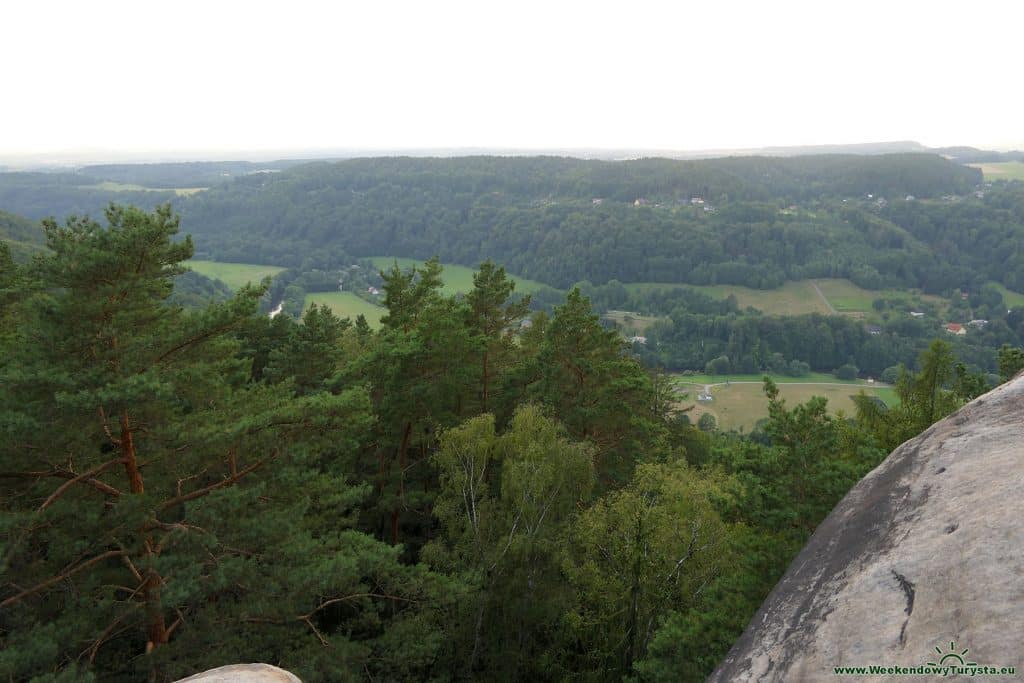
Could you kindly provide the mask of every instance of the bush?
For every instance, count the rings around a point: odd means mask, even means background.
[[[810,367],[808,363],[802,361],[794,360],[789,363],[786,369],[786,375],[793,377],[800,377],[805,376],[810,373]]]
[[[703,413],[698,420],[698,428],[704,432],[711,432],[716,430],[717,426],[716,418],[710,413]]]
[[[731,364],[729,359],[726,355],[722,355],[708,362],[705,367],[705,373],[711,375],[716,375],[727,374],[730,372]]]
[[[855,366],[848,363],[834,370],[833,374],[837,379],[844,380],[852,380],[856,379],[859,373],[859,369]]]

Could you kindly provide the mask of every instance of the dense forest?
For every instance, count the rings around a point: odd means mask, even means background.
[[[1020,252],[1024,191],[1012,185],[974,194],[982,181],[979,171],[928,153],[870,156],[829,155],[788,158],[750,157],[687,161],[656,159],[610,162],[548,157],[526,158],[475,157],[450,159],[392,158],[294,164],[281,163],[264,173],[227,165],[175,164],[135,167],[88,167],[75,174],[0,173],[0,208],[31,218],[89,213],[97,216],[111,199],[148,208],[172,200],[195,236],[199,258],[297,267],[313,254],[398,255],[472,265],[491,258],[518,274],[564,289],[577,282],[643,281],[776,287],[786,281],[812,277],[846,277],[865,287],[915,287],[937,294],[994,280],[1016,291],[1024,288],[1024,266]],[[166,187],[211,187],[191,196],[172,196]],[[114,191],[99,181],[134,182]],[[972,249],[958,249],[969,238]]]
[[[47,250],[20,264],[0,242],[0,677],[9,680],[171,680],[229,661],[268,661],[290,669],[306,681],[387,680],[478,680],[697,681],[720,660],[813,529],[847,490],[891,449],[985,390],[985,379],[966,372],[947,342],[935,340],[895,380],[900,403],[889,410],[864,397],[849,420],[829,416],[823,398],[788,407],[768,380],[769,419],[749,438],[700,430],[675,409],[666,378],[641,366],[617,331],[605,329],[581,290],[573,288],[549,311],[532,312],[502,268],[484,261],[465,297],[442,295],[439,263],[380,273],[387,313],[379,330],[313,306],[299,320],[257,312],[267,285],[180,303],[172,297],[194,248],[168,205],[151,211],[112,205],[103,224],[83,217],[44,222]],[[1024,368],[1024,352],[1006,345],[997,358],[1003,379]]]
[[[372,159],[301,166],[279,174],[246,177],[214,188],[180,205],[197,238],[200,252],[220,259],[293,265],[317,249],[341,246],[354,256],[398,254],[472,265],[493,257],[515,273],[564,288],[584,279],[599,284],[612,280],[736,284],[766,289],[804,277],[848,277],[865,286],[919,286],[928,290],[960,287],[983,276],[998,280],[1006,273],[994,267],[982,273],[936,254],[926,236],[918,237],[878,215],[877,198],[931,198],[969,194],[981,179],[978,171],[928,155],[886,155],[875,157],[836,156],[791,159],[737,158],[688,162],[653,159],[628,162],[600,162],[558,158]]]

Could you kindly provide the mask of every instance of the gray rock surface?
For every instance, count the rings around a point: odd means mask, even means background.
[[[952,651],[968,663],[992,667],[1016,666],[1016,675],[978,676],[970,680],[1024,681],[1024,379],[1022,375],[974,401],[914,439],[900,446],[851,490],[814,533],[709,681],[716,683],[740,681],[839,681],[951,680],[940,675],[896,676],[885,674],[862,676],[835,675],[834,667],[871,665],[921,667],[930,663],[960,665]]]
[[[301,683],[299,678],[287,671],[271,665],[255,663],[257,664],[237,664],[220,667],[182,679],[176,683],[192,682],[197,683]]]

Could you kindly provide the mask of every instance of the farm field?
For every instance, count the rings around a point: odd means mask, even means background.
[[[635,292],[686,287],[697,290],[717,299],[724,299],[731,295],[735,296],[740,308],[753,307],[769,315],[797,315],[813,313],[829,314],[828,307],[817,294],[809,280],[785,283],[782,287],[772,290],[760,290],[731,285],[692,285],[646,282],[625,284],[626,291]]]
[[[363,314],[371,328],[376,329],[380,327],[380,319],[387,312],[385,308],[374,305],[360,298],[351,292],[318,292],[314,293],[307,293],[304,304],[304,309],[308,309],[312,304],[327,305],[336,316],[343,318],[347,317],[354,320],[359,314]]]
[[[694,407],[689,413],[691,421],[696,422],[703,413],[711,413],[715,418],[719,429],[724,431],[735,430],[751,431],[759,420],[768,416],[768,403],[760,383],[711,386],[713,401],[708,403],[696,402],[696,393],[704,387],[695,385],[691,387],[688,396],[677,404],[679,408]],[[800,384],[779,382],[778,386],[781,396],[789,407],[805,402],[814,396],[822,396],[828,400],[828,411],[833,414],[843,411],[847,416],[854,413],[853,397],[862,390],[867,394],[876,396],[890,406],[897,401],[894,389],[887,387],[870,387],[863,385]]]
[[[882,290],[870,290],[864,289],[845,279],[817,279],[813,281],[836,310],[842,313],[851,312],[867,312],[872,310],[872,303],[877,299],[899,300],[910,303],[915,301],[932,304],[940,308],[944,307],[946,302],[940,297],[916,293],[911,291],[890,289]]]
[[[985,181],[1004,180],[1024,180],[1024,162],[1013,161],[1011,162],[1000,162],[973,164],[968,165],[981,170]]]
[[[1002,293],[1005,304],[1011,308],[1024,307],[1024,295],[1007,289],[1006,287],[999,283],[992,282],[991,284],[997,288]]]
[[[83,189],[92,189],[115,192],[131,191],[172,192],[179,196],[189,196],[208,189],[203,187],[191,188],[153,188],[135,184],[125,183],[121,183],[110,181],[103,181],[93,185],[83,186]]]
[[[721,375],[710,375],[702,374],[678,374],[673,376],[675,383],[680,384],[697,384],[702,386],[706,384],[723,384],[727,382],[754,382],[761,383],[766,373],[735,374]],[[865,380],[841,380],[828,373],[813,372],[800,377],[792,377],[781,375],[771,375],[772,380],[777,384],[787,384],[794,383],[799,384],[814,383],[859,385],[870,386]]]
[[[265,277],[271,277],[286,269],[282,267],[268,265],[246,264],[199,260],[190,260],[185,262],[186,266],[198,273],[212,279],[218,279],[225,283],[228,287],[234,290],[239,289],[248,283],[258,284]]]
[[[458,293],[467,293],[473,289],[473,274],[476,269],[459,265],[442,263],[443,268],[442,279],[444,284],[442,292],[446,295],[452,295]],[[376,256],[369,259],[376,267],[382,270],[388,270],[396,261],[400,268],[406,269],[424,264],[421,260],[406,258],[398,258],[387,256]],[[548,286],[543,283],[536,281],[518,277],[508,272],[509,277],[516,282],[516,292],[527,294]]]
[[[871,313],[873,300],[881,298],[909,302],[928,302],[941,308],[946,303],[941,298],[902,290],[866,290],[845,279],[814,279],[788,282],[780,288],[769,290],[760,290],[730,285],[711,285],[703,286],[663,283],[633,283],[625,284],[627,291],[636,292],[687,287],[700,291],[716,299],[723,299],[731,295],[735,297],[741,308],[753,307],[768,315],[800,315],[814,313],[830,314],[829,303],[839,314]],[[821,290],[821,296],[815,288],[815,284]]]
[[[608,310],[603,313],[601,318],[614,321],[626,334],[641,335],[652,325],[660,320],[665,320],[665,318],[656,316],[645,316],[632,312],[616,310]]]

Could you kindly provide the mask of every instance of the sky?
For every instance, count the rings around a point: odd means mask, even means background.
[[[6,2],[0,13],[4,27],[0,47],[0,156],[147,151],[214,157],[238,150],[473,148],[716,149],[911,140],[931,146],[959,144],[1000,148],[1024,147],[1024,93],[1019,74],[1024,2],[874,0],[643,2],[495,0],[394,2],[387,0],[305,1],[156,0],[67,2]]]

